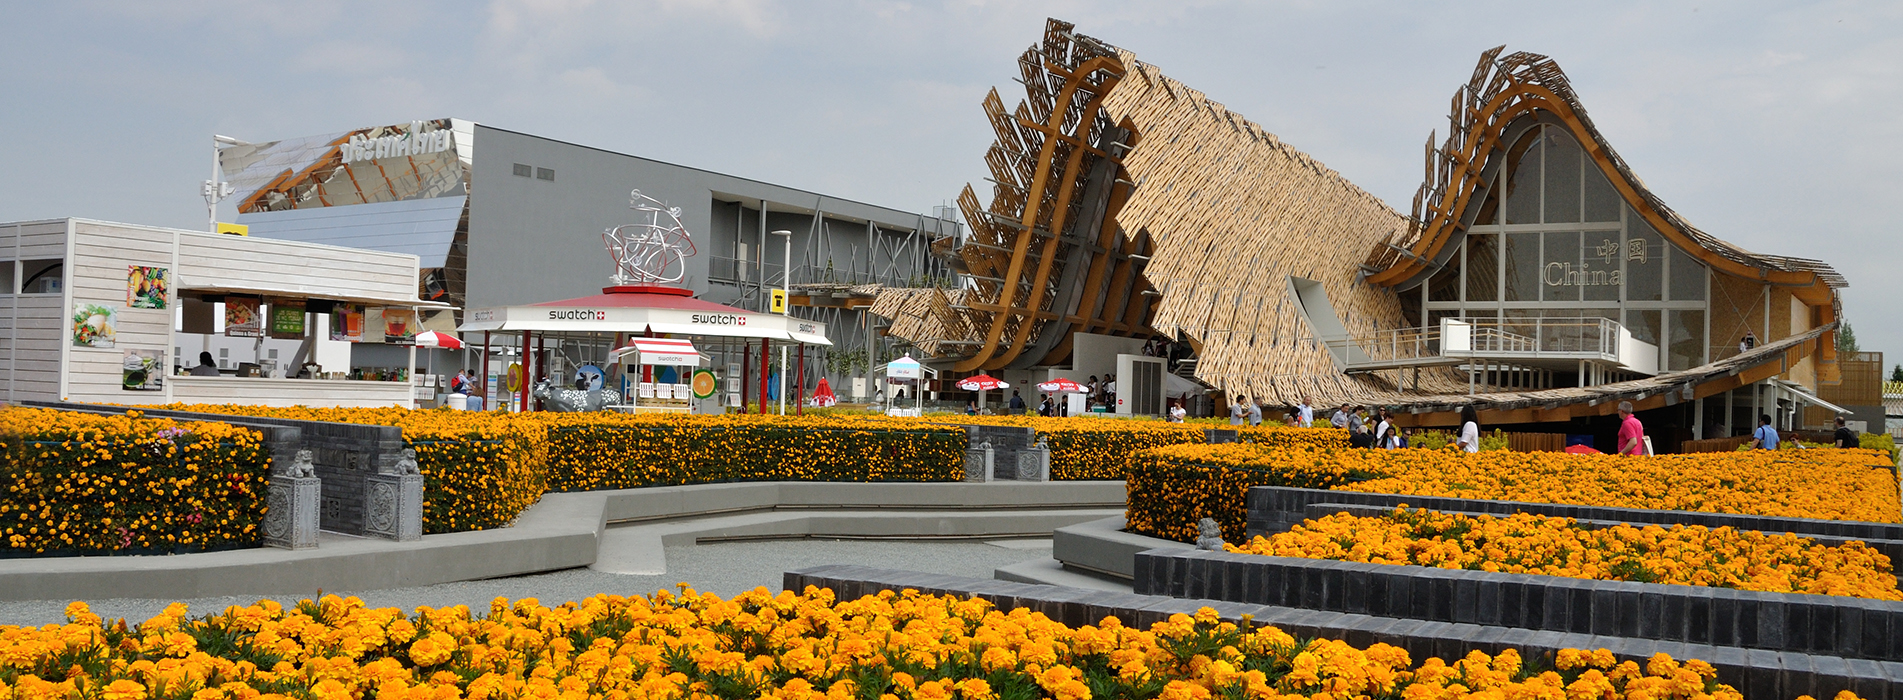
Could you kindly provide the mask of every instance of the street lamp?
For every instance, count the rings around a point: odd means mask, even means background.
[[[783,257],[782,296],[783,302],[782,315],[790,316],[791,230],[775,230],[770,234],[783,237],[785,242]],[[778,381],[779,405],[779,415],[785,415],[786,401],[785,381],[788,367],[788,347],[783,345],[781,355],[781,368]]]
[[[213,135],[213,142],[211,178],[204,182],[201,188],[201,194],[208,204],[209,233],[217,233],[216,208],[219,202],[235,193],[235,187],[228,182],[220,182],[219,146],[249,145],[249,143],[235,138],[219,135]]]

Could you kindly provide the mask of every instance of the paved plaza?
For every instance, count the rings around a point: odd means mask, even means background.
[[[724,543],[666,547],[667,573],[659,575],[621,575],[580,568],[533,575],[405,588],[360,591],[325,591],[359,597],[372,607],[396,606],[409,611],[418,606],[443,607],[466,605],[481,612],[498,596],[514,599],[533,597],[549,605],[599,594],[642,594],[686,582],[701,590],[729,596],[761,586],[778,591],[785,571],[824,564],[845,564],[991,579],[995,567],[1052,557],[1051,539],[1027,539],[990,541],[903,541],[806,539]],[[67,600],[0,602],[0,624],[42,624],[63,622]],[[174,600],[121,598],[87,601],[94,612],[109,619],[122,617],[135,624],[157,614]],[[184,599],[195,616],[269,597],[289,605],[306,596],[272,595],[264,596],[225,596]]]

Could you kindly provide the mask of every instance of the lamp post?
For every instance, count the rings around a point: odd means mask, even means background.
[[[218,203],[235,192],[235,187],[228,182],[223,182],[220,177],[219,146],[249,145],[248,142],[230,137],[214,134],[213,139],[211,178],[204,182],[201,188],[201,194],[207,202],[209,226],[208,233],[217,233],[217,217],[216,208]]]
[[[790,317],[791,230],[776,230],[771,232],[774,235],[783,237],[784,243],[782,283],[782,294],[783,302],[782,315]],[[786,399],[787,349],[783,345],[780,360],[780,368],[778,384],[779,404],[779,415],[785,415]]]

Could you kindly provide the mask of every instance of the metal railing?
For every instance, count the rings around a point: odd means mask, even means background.
[[[1624,328],[1619,323],[1602,317],[1534,317],[1498,319],[1449,319],[1444,325],[1397,329],[1325,339],[1308,339],[1325,347],[1339,364],[1351,370],[1415,365],[1450,364],[1475,358],[1576,359],[1619,362]]]

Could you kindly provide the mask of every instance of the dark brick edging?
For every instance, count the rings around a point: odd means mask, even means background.
[[[1295,636],[1340,639],[1359,647],[1381,642],[1406,649],[1416,666],[1429,657],[1456,660],[1474,648],[1492,654],[1512,647],[1529,656],[1552,654],[1562,649],[1607,649],[1622,659],[1644,660],[1659,652],[1677,659],[1702,659],[1716,667],[1719,680],[1740,690],[1746,697],[1789,700],[1800,695],[1829,697],[1846,688],[1869,700],[1903,697],[1903,663],[1609,636],[1397,618],[1208,600],[1182,599],[829,564],[785,573],[783,587],[797,592],[809,585],[832,589],[842,601],[885,591],[912,589],[931,594],[979,597],[1005,610],[1026,608],[1071,626],[1093,624],[1113,615],[1127,625],[1146,628],[1177,613],[1190,614],[1202,607],[1214,608],[1224,620],[1239,621],[1244,613]]]
[[[1159,548],[1137,554],[1134,588],[1137,593],[1435,621],[1499,626],[1877,660],[1903,661],[1903,602],[1836,596],[1745,591],[1712,587],[1592,580],[1563,577]]]
[[[1864,541],[1877,548],[1882,540],[1885,548],[1897,548],[1883,553],[1897,559],[1903,552],[1903,524],[1743,515],[1718,513],[1604,507],[1389,494],[1282,487],[1260,486],[1251,488],[1247,496],[1247,533],[1251,536],[1283,531],[1306,519],[1309,505],[1326,503],[1393,508],[1403,504],[1428,510],[1479,513],[1505,516],[1520,512],[1573,519],[1662,525],[1683,524],[1778,533],[1794,533]]]

